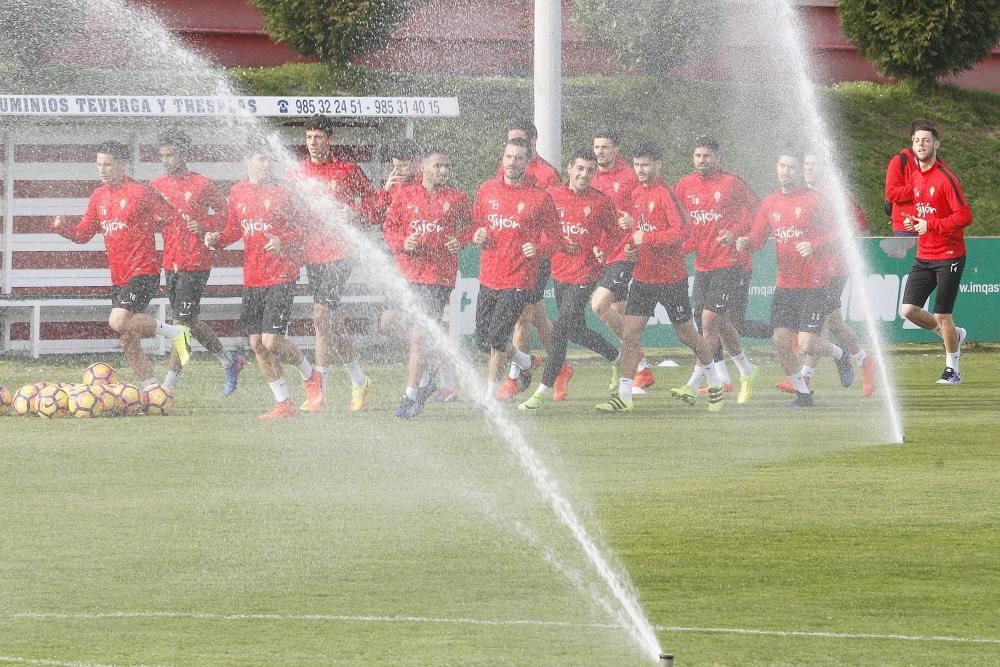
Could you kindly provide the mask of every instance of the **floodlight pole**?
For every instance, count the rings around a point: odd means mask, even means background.
[[[561,152],[561,0],[534,0],[534,121],[539,133],[536,152],[559,169],[562,163]]]

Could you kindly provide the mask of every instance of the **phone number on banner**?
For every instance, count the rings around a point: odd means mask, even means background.
[[[333,98],[300,97],[296,98],[257,98],[261,102],[268,101],[257,112],[262,115],[289,116],[301,116],[319,114],[335,116],[428,117],[447,117],[459,115],[458,102],[456,98],[382,97],[337,97]],[[265,108],[272,104],[274,109]]]

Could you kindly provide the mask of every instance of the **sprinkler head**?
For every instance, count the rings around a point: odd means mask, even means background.
[[[673,667],[673,662],[674,656],[671,654],[661,653],[659,657],[660,664],[666,667]]]

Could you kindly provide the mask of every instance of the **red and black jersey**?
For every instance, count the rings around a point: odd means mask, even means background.
[[[395,187],[393,201],[386,214],[383,232],[387,244],[394,256],[400,272],[406,280],[413,283],[454,287],[458,269],[458,258],[446,249],[445,244],[451,239],[461,240],[468,235],[468,230],[471,226],[471,206],[467,196],[462,192],[450,187],[444,187],[429,193],[422,184]],[[418,242],[417,248],[410,252],[404,251],[404,242],[410,235],[415,235]]]
[[[695,172],[680,179],[675,190],[687,210],[691,233],[684,251],[695,253],[694,266],[697,271],[707,272],[744,264],[744,257],[736,251],[734,245],[723,245],[717,241],[719,234],[725,230],[732,231],[736,237],[744,236],[749,232],[759,200],[742,178],[729,172],[718,170],[706,178]]]
[[[579,194],[565,184],[547,189],[556,206],[563,237],[578,244],[581,250],[575,255],[559,251],[552,255],[552,278],[562,283],[575,284],[588,284],[596,281],[602,268],[593,253],[595,247],[607,256],[612,249],[609,245],[619,237],[621,231],[617,224],[617,215],[610,197],[591,187]]]
[[[53,231],[77,243],[86,243],[99,231],[103,234],[112,283],[116,286],[126,285],[133,277],[141,275],[158,275],[160,271],[160,256],[156,248],[155,233],[164,227],[176,223],[183,224],[177,213],[159,193],[140,183],[125,177],[120,184],[114,185],[101,185],[92,193],[85,212],[78,224],[72,227],[64,224]]]
[[[916,158],[911,149],[907,148],[899,152],[891,159],[887,168],[885,179],[885,199],[892,203],[891,224],[892,231],[907,232],[903,224],[903,219],[914,212],[912,190],[909,184],[910,178],[914,171],[919,169]]]
[[[964,229],[972,223],[973,216],[958,179],[941,161],[936,161],[927,171],[915,170],[910,177],[913,198],[914,216],[927,220],[927,232],[918,237],[916,258],[926,260],[942,260],[966,256]]]
[[[551,197],[545,191],[524,184],[512,185],[506,183],[502,177],[484,182],[480,187],[473,208],[473,230],[485,227],[487,235],[480,256],[480,284],[493,289],[530,289],[536,284],[539,257],[550,255],[565,244],[559,232],[558,215]],[[523,256],[522,245],[529,242],[534,244],[538,254],[531,258]]]
[[[301,178],[314,178],[330,186],[330,195],[351,207],[361,217],[367,219],[370,201],[376,194],[363,172],[356,164],[331,158],[328,162],[318,163],[308,160],[300,164],[297,176]],[[318,220],[309,220],[303,258],[306,264],[324,264],[344,259],[347,255],[346,243],[326,221]]]
[[[225,224],[226,201],[222,193],[212,180],[192,171],[179,176],[165,174],[153,179],[149,185],[160,193],[177,211],[180,217],[163,228],[163,268],[169,271],[209,271],[212,264],[210,251],[203,243],[203,233],[221,230]],[[201,233],[192,233],[184,222],[191,218],[200,224]]]
[[[380,226],[384,224],[387,213],[395,197],[403,188],[422,183],[422,176],[419,172],[402,182],[396,184],[388,191],[382,188],[372,194],[366,203],[366,210],[369,224]]]
[[[765,197],[758,208],[750,235],[751,251],[759,250],[771,237],[775,240],[777,267],[776,288],[821,288],[829,285],[832,271],[831,256],[836,250],[833,246],[836,235],[829,202],[816,191],[804,188],[789,193],[777,192]],[[802,241],[811,243],[813,253],[808,257],[802,257],[796,247]]]
[[[242,238],[244,243],[243,285],[247,287],[262,287],[298,281],[302,262],[303,231],[298,221],[298,212],[293,206],[290,192],[284,187],[275,183],[252,184],[246,180],[235,184],[230,191],[227,224],[220,236],[217,247],[222,248]],[[264,250],[273,235],[281,241],[281,250],[277,252]]]
[[[691,229],[686,219],[686,213],[678,197],[669,186],[657,182],[649,185],[640,185],[631,192],[631,215],[635,223],[635,228],[643,230],[644,234],[642,242],[638,247],[638,256],[633,269],[633,278],[641,282],[652,284],[673,284],[688,277],[683,248]]]
[[[536,153],[533,158],[528,162],[525,173],[524,183],[545,190],[560,184],[562,180],[558,170]],[[496,175],[497,178],[503,178],[504,172],[502,164],[498,169]]]

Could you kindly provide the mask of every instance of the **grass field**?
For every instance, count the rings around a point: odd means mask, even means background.
[[[650,662],[599,606],[608,596],[508,450],[469,403],[438,404],[412,423],[392,419],[403,369],[376,367],[371,410],[358,416],[345,413],[346,388],[339,388],[329,411],[319,416],[263,425],[254,417],[270,404],[269,392],[253,366],[232,398],[221,397],[221,372],[214,360],[199,357],[183,378],[174,417],[47,421],[35,418],[0,417],[0,665],[642,665]],[[994,349],[970,349],[963,359],[965,385],[937,387],[942,355],[928,346],[893,355],[907,440],[903,446],[886,444],[881,405],[836,386],[832,366],[821,369],[814,412],[783,410],[784,397],[768,386],[778,373],[768,357],[754,403],[717,414],[668,403],[665,388],[686,378],[688,357],[665,350],[682,368],[657,370],[659,382],[631,416],[601,416],[590,407],[606,390],[606,370],[582,361],[567,402],[516,420],[551,469],[588,527],[629,574],[664,649],[675,654],[680,665],[1000,665],[1000,502],[1000,428],[995,419],[1000,358]],[[11,386],[42,380],[74,381],[90,357],[1,360],[0,383]]]

